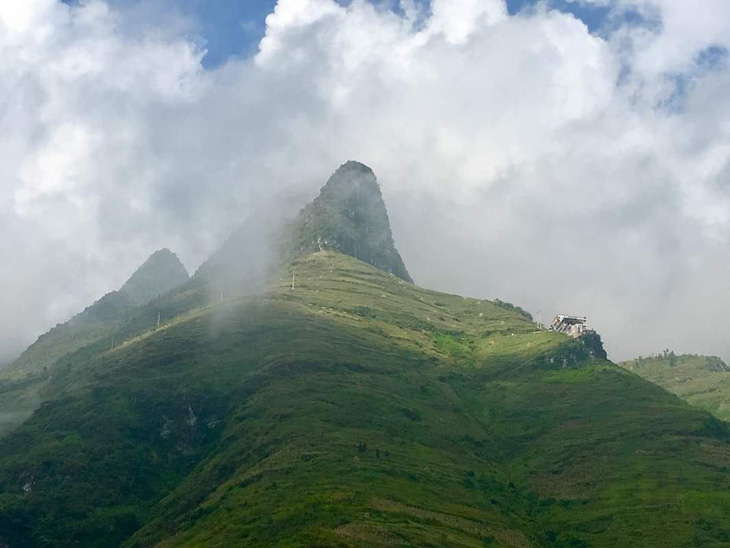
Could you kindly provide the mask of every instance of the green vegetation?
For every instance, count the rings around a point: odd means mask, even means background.
[[[176,255],[168,249],[164,248],[153,253],[126,282],[119,291],[137,305],[141,305],[149,302],[154,299],[187,282],[189,278],[188,273]]]
[[[135,305],[126,295],[117,290],[106,295],[64,324],[58,325],[43,335],[14,362],[0,371],[0,379],[21,379],[28,375],[39,374],[46,368],[52,367],[58,359],[103,338],[109,338],[115,329],[129,316]]]
[[[50,369],[38,392],[44,402],[26,423],[0,440],[0,541],[12,547],[280,546],[359,547],[377,546],[502,547],[730,546],[730,435],[725,424],[596,355],[592,345],[539,329],[523,313],[497,304],[424,290],[355,259],[334,252],[318,252],[296,260],[296,285],[291,288],[292,270],[285,271],[259,296],[226,300],[210,299],[204,284],[188,284],[136,312],[115,331],[116,348],[98,342],[63,357]],[[162,310],[163,326],[155,326],[156,310]]]
[[[138,307],[151,301],[188,281],[189,275],[175,254],[166,248],[152,254],[127,281],[120,290],[109,293],[64,324],[58,325],[42,336],[32,345],[14,362],[0,371],[0,379],[17,379],[32,375],[38,375],[54,365],[58,359],[98,341],[105,340],[107,344],[112,345],[112,334],[122,325],[138,312]]]
[[[726,424],[607,360],[600,337],[593,332],[578,339],[540,329],[522,308],[500,301],[482,301],[420,289],[413,284],[394,245],[381,193],[372,171],[354,161],[341,167],[285,234],[281,257],[255,262],[276,237],[275,230],[242,226],[190,281],[167,251],[141,268],[127,285],[39,339],[0,379],[0,489],[0,546],[53,548],[80,547],[381,547],[656,547],[730,546],[730,433]],[[684,361],[666,352],[669,370],[680,371]],[[709,369],[725,366],[705,360]]]
[[[630,371],[658,385],[688,402],[711,413],[722,420],[730,421],[730,368],[720,358],[712,356],[678,355],[671,351],[666,350],[656,356],[642,357],[619,364]]]
[[[412,281],[394,244],[386,209],[376,177],[370,168],[358,162],[350,161],[340,166],[321,190],[320,195],[302,210],[298,219],[289,231],[287,256],[290,258],[323,250],[337,251],[356,258],[407,281]]]
[[[0,380],[0,436],[10,431],[29,418],[40,403],[39,388],[48,377],[47,373],[40,375],[32,375],[20,380]]]
[[[533,319],[531,314],[520,307],[508,302],[496,299],[492,302],[496,305],[506,309],[515,311],[521,314],[527,318],[531,320]]]
[[[159,299],[160,295],[185,283],[189,277],[176,255],[166,249],[154,253],[132,276],[119,291],[110,292],[67,322],[56,326],[43,335],[14,362],[0,370],[0,436],[11,431],[30,416],[43,399],[42,393],[49,379],[49,371],[56,370],[59,361],[78,352],[82,355],[112,347],[115,343],[129,337],[131,333],[141,333],[154,327],[159,313],[161,319],[164,307],[165,318],[170,318],[194,306],[186,302],[181,308],[178,302],[190,292],[179,292],[164,299]],[[141,306],[153,301],[151,305]]]

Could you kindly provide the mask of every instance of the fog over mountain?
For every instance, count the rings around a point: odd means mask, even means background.
[[[510,16],[503,0],[432,0],[431,4],[402,0],[395,6],[358,0],[345,7],[332,0],[281,0],[266,21],[266,33],[255,56],[232,58],[214,69],[202,68],[205,45],[193,20],[151,2],[28,0],[0,4],[0,288],[0,363],[125,280],[156,248],[173,248],[191,273],[248,217],[267,209],[297,212],[338,164],[357,159],[371,167],[381,183],[397,247],[418,285],[480,297],[500,297],[547,318],[557,312],[584,314],[602,335],[611,359],[621,359],[665,349],[730,356],[726,312],[730,305],[730,145],[730,4],[725,0],[575,0],[610,10],[604,24],[593,34],[580,20],[543,2]]]

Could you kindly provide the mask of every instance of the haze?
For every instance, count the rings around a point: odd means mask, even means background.
[[[241,34],[254,33],[211,66],[205,53],[217,31],[180,2],[116,1],[0,0],[0,362],[9,359],[43,332],[121,284],[156,248],[171,247],[192,272],[223,242],[228,234],[262,207],[303,205],[339,164],[352,158],[370,165],[380,180],[400,253],[418,285],[467,295],[512,301],[547,320],[555,313],[587,315],[606,343],[610,358],[620,360],[665,349],[730,356],[727,332],[730,219],[730,4],[725,0],[585,0],[508,4],[501,0],[441,0],[374,3],[356,0],[345,6],[331,0],[280,0],[266,20],[241,21]],[[578,19],[573,13],[601,13],[599,20]],[[257,24],[265,33],[258,46]]]

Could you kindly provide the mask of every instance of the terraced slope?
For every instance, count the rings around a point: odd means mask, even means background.
[[[692,355],[682,355],[676,356],[672,354],[632,360],[620,363],[619,365],[652,382],[692,404],[711,413],[722,420],[730,421],[730,368],[719,357]]]
[[[161,328],[144,329],[145,315],[117,333],[119,346],[92,345],[62,360],[50,374],[42,407],[21,427],[0,441],[0,540],[10,546],[333,546],[508,546],[730,546],[730,446],[725,425],[626,370],[591,355],[594,350],[563,336],[539,330],[527,317],[504,305],[426,291],[353,258],[329,251],[299,257],[294,289],[289,269],[260,296],[223,301],[205,299],[205,287],[190,285],[162,299],[170,312]]]

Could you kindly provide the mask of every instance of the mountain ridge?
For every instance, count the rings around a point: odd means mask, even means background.
[[[190,277],[187,271],[177,255],[167,248],[163,248],[154,252],[132,275],[118,291],[128,296],[135,305],[145,304],[175,288],[182,285],[188,281]]]
[[[153,253],[127,280],[119,290],[109,292],[77,314],[43,334],[16,359],[0,372],[0,378],[37,373],[50,366],[61,356],[72,352],[109,335],[130,313],[134,308],[146,304],[160,295],[186,282],[189,278],[188,274],[178,257],[166,247]]]
[[[203,275],[134,310],[111,332],[115,345],[102,337],[59,358],[45,374],[35,412],[0,440],[0,546],[62,548],[66,546],[144,548],[155,546],[375,548],[379,546],[601,548],[620,546],[725,546],[730,530],[730,436],[728,425],[609,361],[594,340],[575,339],[539,328],[524,311],[511,305],[431,291],[412,284],[404,265],[400,277],[387,215],[375,178],[357,165],[347,167],[364,178],[364,198],[339,178],[303,211],[282,240],[284,260],[268,273],[264,286],[251,294],[214,292]],[[0,388],[0,405],[27,397],[22,379]],[[242,253],[233,237],[230,258]]]
[[[618,364],[641,377],[658,385],[689,403],[707,411],[724,421],[730,421],[730,368],[720,357],[687,354],[679,355],[665,350],[662,354],[625,361]]]
[[[59,364],[50,377],[46,403],[16,431],[0,441],[0,538],[12,546],[30,542],[56,548],[71,540],[85,546],[257,546],[373,547],[386,545],[437,546],[660,546],[719,542],[730,524],[715,513],[718,505],[730,504],[730,480],[717,476],[730,462],[727,426],[605,360],[594,358],[579,340],[542,330],[522,314],[493,303],[425,290],[344,254],[324,250],[300,257],[259,295],[212,303],[112,349],[101,348]],[[299,282],[290,286],[294,268]]]
[[[187,272],[175,254],[165,248],[154,253],[135,271],[120,289],[108,293],[65,322],[57,325],[42,335],[19,356],[0,370],[0,436],[12,430],[31,416],[43,400],[41,393],[58,362],[69,356],[73,356],[94,345],[113,346],[121,326],[162,293],[188,280]]]

